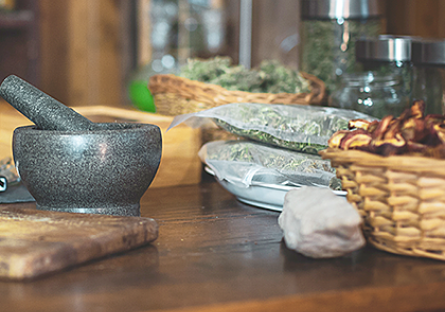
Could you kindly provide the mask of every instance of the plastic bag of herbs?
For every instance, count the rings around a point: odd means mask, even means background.
[[[323,149],[327,148],[329,139],[336,131],[348,129],[348,122],[352,119],[362,119],[371,121],[377,119],[365,114],[350,110],[325,107],[296,105],[263,104],[253,103],[233,103],[194,113],[176,116],[169,128],[173,127],[183,122],[187,122],[191,126],[198,127],[210,118],[219,126],[231,133],[248,139],[296,151],[314,154]]]
[[[321,157],[270,146],[251,141],[215,141],[204,144],[199,152],[199,156],[202,162],[213,170],[218,179],[228,181],[232,183],[240,183],[246,186],[266,184],[298,186],[306,185],[330,187],[335,190],[341,190],[341,181],[335,177],[335,170],[330,166],[330,162],[321,159]]]

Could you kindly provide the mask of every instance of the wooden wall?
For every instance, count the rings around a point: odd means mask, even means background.
[[[386,6],[387,25],[388,33],[399,35],[404,35],[417,36],[429,38],[445,38],[445,0],[388,0],[385,2]]]
[[[41,26],[41,56],[42,72],[41,89],[70,106],[91,105],[119,105],[122,101],[122,87],[123,83],[121,35],[121,0],[40,0]]]
[[[278,59],[287,65],[296,68],[298,64],[298,32],[300,20],[300,5],[299,1],[291,0],[253,0],[252,29],[252,66],[257,66],[263,59]]]

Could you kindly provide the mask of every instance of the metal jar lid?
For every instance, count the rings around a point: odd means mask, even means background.
[[[375,17],[381,16],[382,13],[378,5],[378,0],[302,0],[301,15],[303,19],[353,19]]]
[[[411,45],[414,37],[398,37],[386,35],[383,35],[375,38],[357,39],[355,47],[355,51],[356,59],[363,61],[369,60],[384,61],[411,61]]]
[[[445,41],[426,40],[417,41],[412,43],[412,60],[414,64],[432,65],[436,65],[445,66]]]

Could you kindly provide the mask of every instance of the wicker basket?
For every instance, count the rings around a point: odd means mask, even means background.
[[[248,102],[272,104],[288,104],[319,105],[326,99],[326,90],[325,85],[321,80],[310,74],[300,73],[304,78],[310,81],[311,92],[295,94],[285,93],[274,94],[268,93],[252,93],[240,91],[230,91],[219,86],[191,80],[173,75],[155,75],[150,78],[149,83],[149,88],[154,97],[157,112],[163,115],[177,115],[196,112],[225,104],[237,102]]]
[[[364,219],[364,233],[370,243],[379,249],[398,254],[431,258],[445,260],[445,160],[411,156],[396,156],[384,157],[356,150],[342,150],[329,148],[319,153],[323,158],[331,160],[332,166],[336,168],[338,177],[342,179],[343,187],[347,192],[347,200],[355,206]]]

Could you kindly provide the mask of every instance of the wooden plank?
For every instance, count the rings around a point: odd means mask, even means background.
[[[88,105],[97,101],[97,72],[99,68],[97,62],[98,58],[97,53],[97,44],[95,22],[97,12],[95,6],[96,1],[90,2],[90,6],[87,0],[77,0],[75,1],[69,0],[68,31],[69,34],[68,67],[69,82],[68,87],[68,96],[69,100],[66,104],[71,106]],[[96,78],[91,76],[96,74]]]
[[[438,14],[439,2],[441,0],[425,0],[421,1],[411,1],[412,16],[413,26],[414,26],[413,33],[416,36],[430,37],[437,38],[439,31],[439,25],[438,21],[440,18]]]
[[[189,2],[186,0],[178,0],[178,6],[179,10],[178,17],[178,54],[177,56],[179,65],[185,64],[188,58],[192,57],[192,49],[190,39],[190,31],[185,27],[187,19],[190,17],[191,10]]]
[[[278,0],[274,1],[258,0],[253,2],[252,51],[252,67],[258,66],[262,60],[269,59],[276,59],[295,69],[298,65],[298,47],[297,43],[300,19],[299,16],[300,1],[288,0]],[[284,49],[281,45],[286,38],[289,43],[289,50]],[[293,42],[295,45],[292,47]]]
[[[385,5],[387,14],[386,16],[391,18],[386,18],[387,22],[386,21],[388,32],[389,33],[397,35],[409,35],[411,31],[409,28],[410,24],[410,19],[408,13],[408,9],[409,7],[406,0],[394,0],[390,1],[386,1]]]
[[[121,24],[121,13],[119,9],[119,1],[109,0],[74,0],[58,1],[44,0],[39,4],[42,12],[42,54],[43,90],[69,106],[92,105],[101,105],[116,106],[122,103],[123,96],[122,92],[123,78],[122,69]]]
[[[376,289],[358,289],[340,292],[334,291],[321,294],[311,294],[304,296],[285,296],[264,300],[256,300],[223,304],[218,304],[188,308],[180,309],[145,310],[142,312],[172,312],[176,311],[187,312],[242,312],[247,311],[266,312],[270,311],[283,312],[316,312],[320,311],[327,312],[359,311],[364,312],[372,312],[376,311],[383,312],[416,312],[421,311],[438,312],[443,311],[445,301],[441,295],[440,284],[423,286],[409,286],[401,287],[396,290],[390,288]]]
[[[128,94],[128,85],[131,74],[137,66],[137,40],[138,30],[136,21],[137,19],[137,7],[135,1],[118,1],[119,5],[120,19],[119,23],[120,27],[119,31],[120,45],[120,58],[121,78],[119,79],[125,80],[120,87],[122,105],[130,106],[132,104]]]
[[[385,6],[387,19],[387,29],[389,34],[414,36],[418,36],[426,38],[445,38],[445,23],[442,17],[445,13],[445,2],[441,0],[425,0],[421,1],[415,0],[392,0],[385,2]]]
[[[151,218],[125,217],[66,213],[15,208],[5,208],[0,210],[0,278],[19,280],[34,278],[41,275],[56,271],[100,257],[114,253],[129,250],[155,240],[158,235],[158,228],[156,222]]]
[[[441,38],[445,38],[445,20],[443,17],[445,14],[445,1],[439,1],[438,14],[440,18],[438,18],[438,37]]]
[[[0,100],[0,155],[0,159],[3,159],[7,157],[12,157],[12,144],[13,130],[20,126],[30,125],[33,123],[22,115],[11,106],[2,100]]]
[[[138,27],[138,66],[142,67],[150,62],[152,58],[151,37],[151,31],[150,8],[150,0],[137,0],[137,9],[138,13],[137,17],[138,19],[137,23]]]
[[[89,102],[89,105],[99,105],[116,106],[121,105],[123,97],[121,86],[125,84],[124,77],[122,73],[122,53],[120,33],[120,20],[119,1],[109,0],[92,1],[88,1],[89,6],[94,2],[98,2],[98,20],[93,27],[97,32],[98,37],[94,39],[97,40],[96,47],[98,60],[94,60],[98,65],[95,79],[97,80],[97,92],[95,102]],[[89,33],[94,29],[90,28]],[[89,66],[93,65],[90,62]]]
[[[39,0],[39,5],[41,16],[40,22],[41,34],[40,52],[41,58],[41,70],[42,74],[41,81],[41,89],[66,104],[69,100],[68,93],[69,88],[68,55],[68,30],[67,26],[68,12],[68,1]]]

